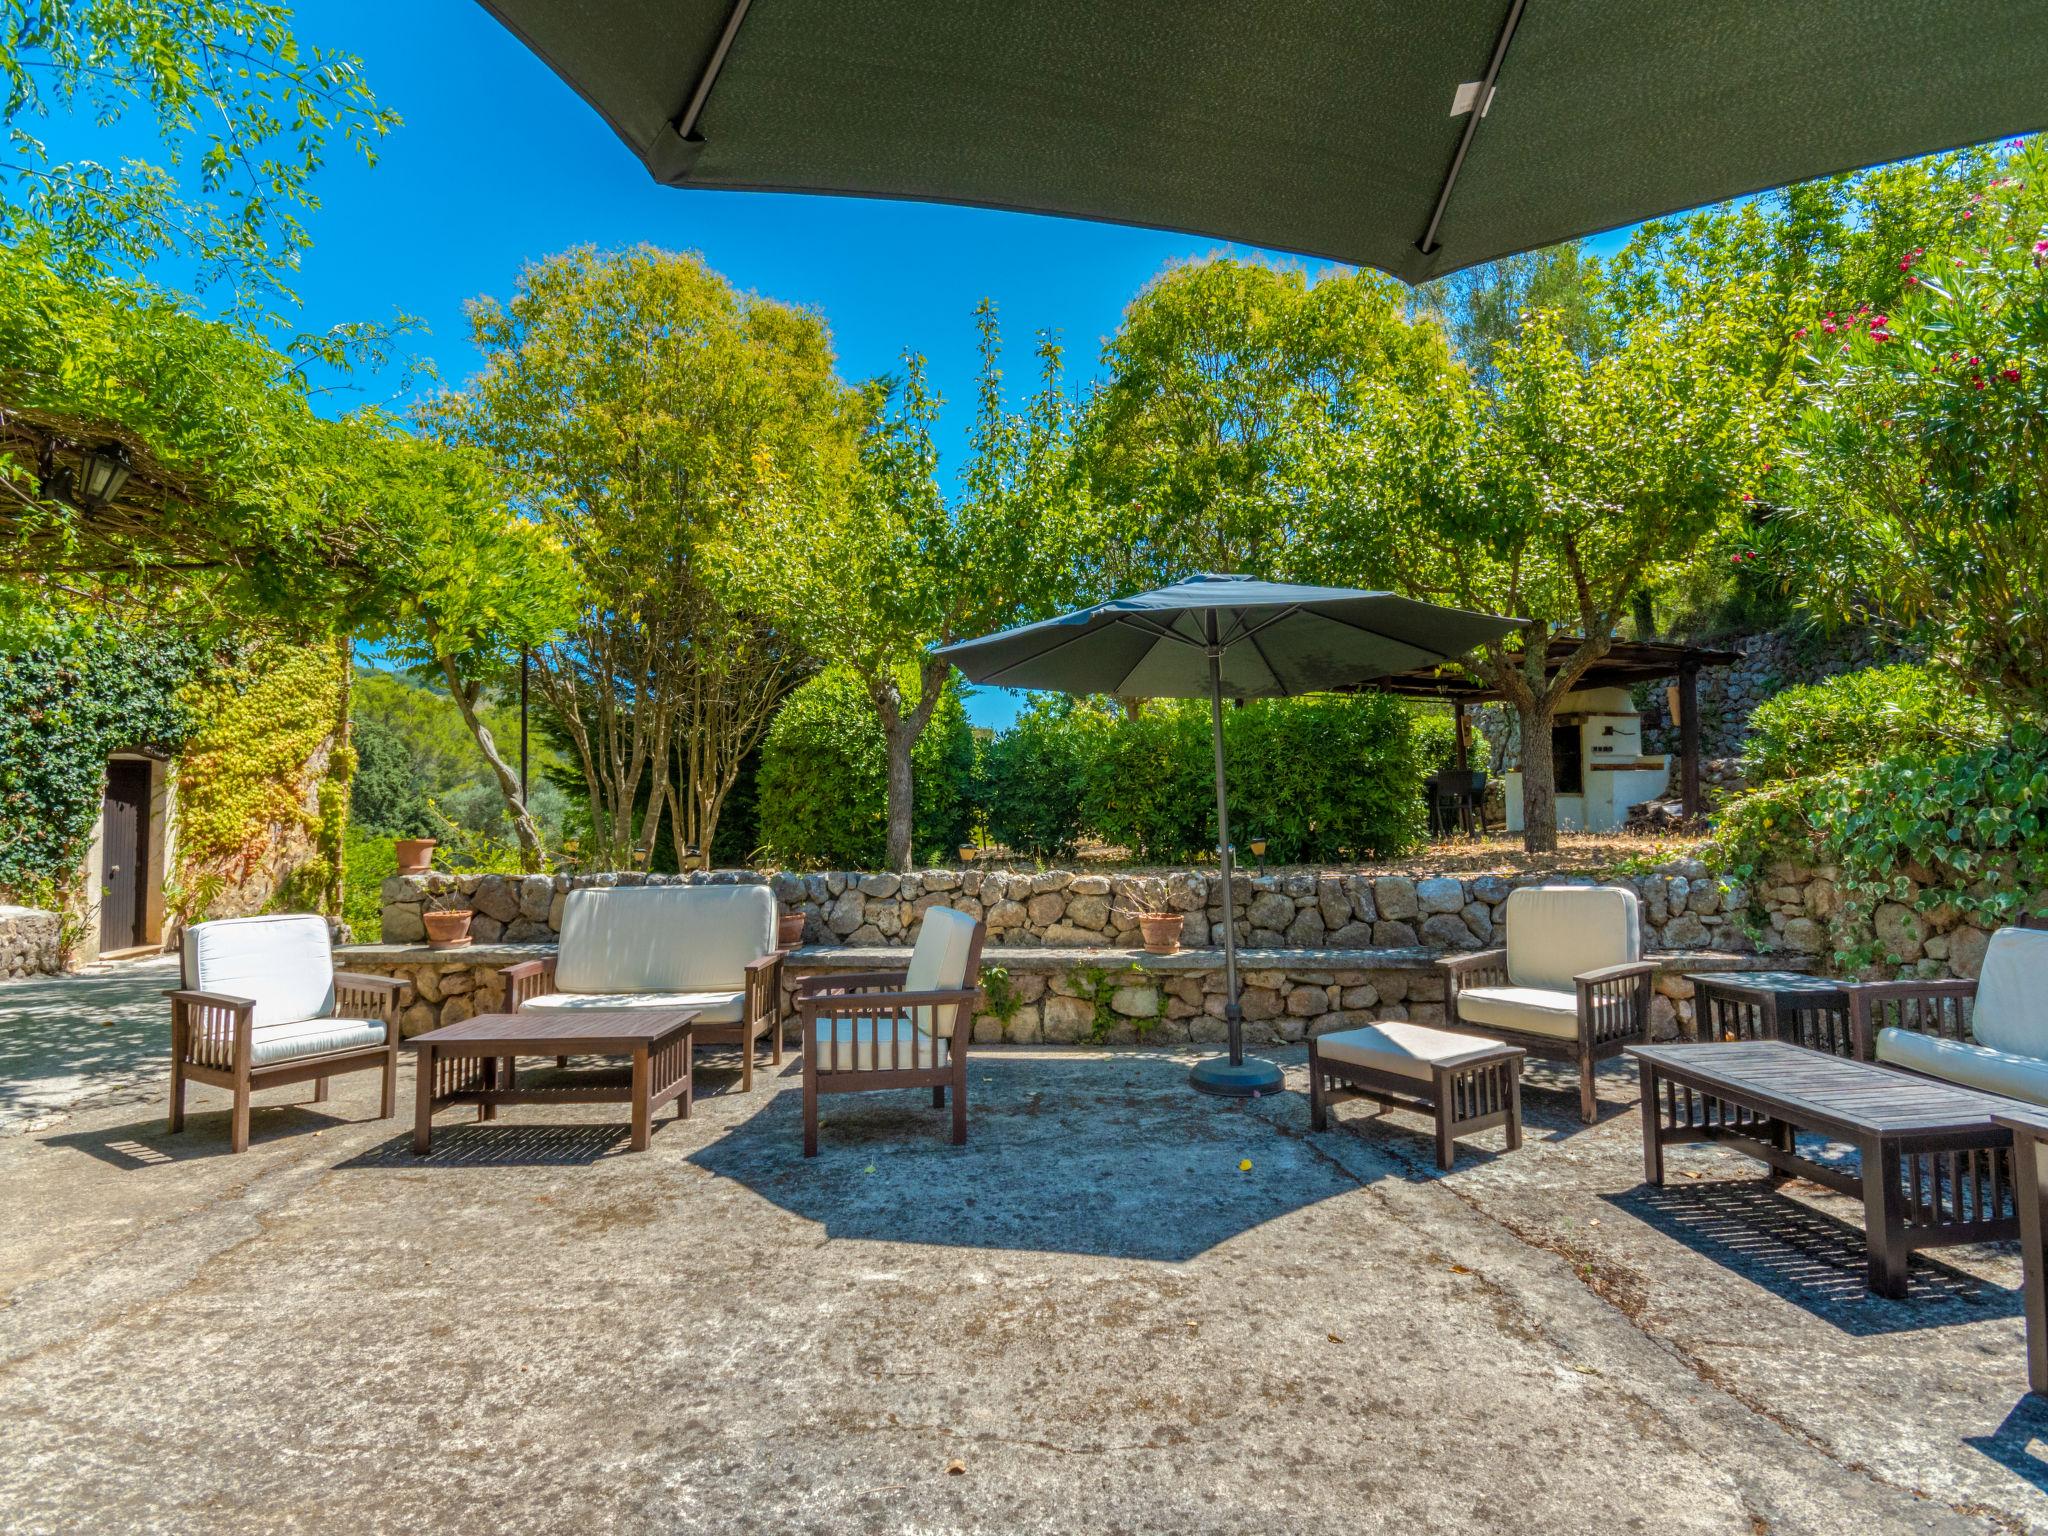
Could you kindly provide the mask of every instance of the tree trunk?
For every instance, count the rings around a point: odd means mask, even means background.
[[[905,719],[899,710],[893,710],[884,720],[884,732],[887,745],[887,838],[885,864],[888,869],[900,873],[910,871],[913,861],[914,778],[912,752],[917,733],[910,721]]]
[[[442,670],[466,724],[492,771],[511,816],[521,851],[522,869],[529,873],[541,872],[543,864],[543,852],[536,826],[521,794],[516,770],[507,763],[498,749],[491,733],[476,711],[475,684],[464,684],[452,659],[444,656],[441,660]]]
[[[1531,852],[1554,852],[1557,847],[1557,805],[1551,735],[1557,695],[1546,692],[1516,706],[1520,735],[1525,850]]]

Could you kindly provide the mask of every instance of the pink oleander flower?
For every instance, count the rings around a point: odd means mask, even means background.
[[[2006,383],[2019,383],[2022,375],[2018,368],[2008,368],[2003,371],[2001,376]]]
[[[1986,380],[1981,376],[1977,376],[1972,379],[1972,386],[1978,390],[1983,390],[1986,386]]]

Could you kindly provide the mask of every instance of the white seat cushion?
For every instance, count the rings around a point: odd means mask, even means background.
[[[775,951],[776,903],[766,885],[587,888],[571,891],[565,899],[554,985],[564,993],[588,993],[729,991],[743,989],[747,965]]]
[[[1498,1041],[1402,1021],[1390,1022],[1337,1031],[1316,1038],[1315,1047],[1321,1057],[1428,1081],[1433,1076],[1432,1064],[1498,1047]]]
[[[966,977],[968,957],[978,920],[951,908],[933,907],[926,912],[904,979],[905,992],[963,991],[979,980]],[[919,1022],[940,1037],[951,1037],[959,1006],[948,1005],[932,1010],[920,1010],[934,1017],[920,1017]]]
[[[1506,957],[1509,980],[1516,987],[1573,993],[1576,975],[1641,958],[1639,906],[1635,892],[1621,887],[1553,885],[1513,890],[1504,907]]]
[[[384,1022],[357,1018],[321,1018],[309,1020],[256,1026],[252,1031],[251,1066],[260,1066],[322,1054],[375,1047],[385,1044],[386,1032]]]
[[[252,1022],[258,1027],[325,1018],[336,1007],[330,934],[325,919],[311,915],[275,915],[204,922],[186,929],[182,943],[182,980],[184,988],[253,999]]]
[[[1995,932],[1985,950],[1971,1024],[1972,1038],[1980,1045],[2021,1057],[2048,1058],[2048,931],[2008,927]]]
[[[745,993],[707,991],[702,992],[550,993],[528,999],[521,1007],[521,1012],[530,1011],[600,1009],[691,1009],[697,1012],[697,1022],[705,1024],[740,1023],[744,1015]]]
[[[1563,1039],[1576,1039],[1578,1030],[1576,990],[1564,992],[1541,988],[1514,985],[1465,989],[1457,994],[1457,1011],[1460,1022]]]
[[[2048,1106],[2048,1060],[1995,1050],[1988,1047],[1894,1027],[1879,1031],[1875,1054],[1879,1061],[1961,1085]]]
[[[863,1018],[833,1019],[818,1018],[815,1057],[820,1073],[858,1071],[930,1069],[947,1065],[950,1049],[949,1040],[929,1034],[905,1020]]]

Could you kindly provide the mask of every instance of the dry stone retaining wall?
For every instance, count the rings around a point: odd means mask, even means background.
[[[58,974],[61,970],[61,917],[55,912],[23,906],[0,905],[0,977],[12,978]]]

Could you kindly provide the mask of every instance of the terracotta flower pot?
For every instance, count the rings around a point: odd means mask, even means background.
[[[455,910],[425,911],[422,916],[429,943],[433,948],[450,948],[466,946],[471,943],[470,930],[474,914],[470,909]]]
[[[419,874],[428,872],[431,865],[432,854],[438,840],[431,838],[408,838],[395,840],[394,848],[398,874]]]
[[[778,943],[780,947],[787,948],[798,947],[804,942],[805,916],[801,913],[784,913],[778,919]]]
[[[1177,952],[1184,929],[1184,917],[1178,912],[1140,913],[1137,919],[1143,938],[1145,950],[1152,953],[1169,954]]]

